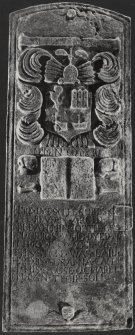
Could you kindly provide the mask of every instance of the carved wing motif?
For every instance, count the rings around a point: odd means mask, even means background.
[[[78,78],[79,80],[87,85],[90,85],[94,83],[95,79],[95,73],[91,64],[91,61],[89,61],[85,62],[86,63],[80,65],[76,68],[78,68]]]
[[[57,60],[53,57],[50,57],[52,58],[48,60],[45,67],[45,82],[51,83],[54,82],[56,83],[61,76],[62,78],[63,74],[64,66]]]

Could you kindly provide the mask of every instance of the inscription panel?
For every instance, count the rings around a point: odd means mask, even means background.
[[[9,101],[8,120],[9,128],[7,148],[7,189],[5,231],[5,266],[3,316],[3,331],[27,331],[104,330],[121,329],[132,326],[132,216],[131,189],[131,128],[129,98],[130,94],[129,71],[129,45],[130,19],[119,14],[93,6],[70,3],[40,5],[12,13],[10,17],[9,80]]]
[[[79,210],[68,209],[66,214],[64,210],[39,210],[35,207],[35,213],[31,213],[27,207],[20,206],[15,212],[15,229],[14,233],[16,237],[14,240],[14,246],[15,260],[16,264],[14,273],[16,281],[25,280],[31,280],[36,277],[37,281],[44,281],[48,282],[53,277],[53,281],[66,283],[69,282],[74,283],[89,282],[103,282],[107,279],[107,282],[122,283],[124,280],[124,234],[122,230],[114,230],[112,235],[112,228],[114,224],[114,218],[113,207],[109,212],[105,212],[96,208],[92,210],[81,206]]]

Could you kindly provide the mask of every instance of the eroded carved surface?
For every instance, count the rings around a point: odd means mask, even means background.
[[[86,5],[62,3],[32,7],[12,14],[10,22],[11,57],[9,83],[9,135],[7,165],[7,199],[6,230],[8,234],[6,238],[4,318],[3,328],[9,331],[45,331],[122,329],[128,327],[128,320],[132,318],[132,220],[131,187],[131,158],[129,88],[129,52],[128,47],[129,19],[119,14]]]

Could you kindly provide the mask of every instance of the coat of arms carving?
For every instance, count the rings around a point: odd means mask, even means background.
[[[5,235],[5,275],[4,282],[3,327],[4,331],[25,331],[106,330],[132,328],[132,214],[131,191],[131,150],[130,93],[130,74],[129,47],[130,19],[120,14],[93,6],[65,2],[31,7],[12,13],[10,17],[8,129],[7,152],[7,177]]]

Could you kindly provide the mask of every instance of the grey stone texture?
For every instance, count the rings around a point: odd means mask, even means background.
[[[103,8],[73,3],[59,3],[30,7],[10,14],[9,69],[7,130],[7,161],[6,194],[4,276],[3,321],[3,331],[72,331],[107,330],[132,328],[132,203],[131,172],[131,121],[130,98],[130,18]]]

